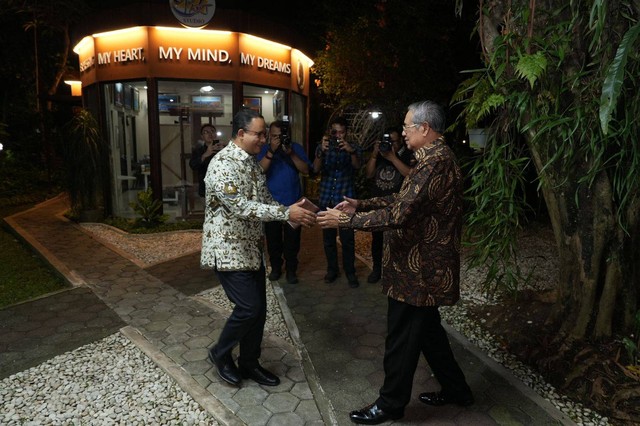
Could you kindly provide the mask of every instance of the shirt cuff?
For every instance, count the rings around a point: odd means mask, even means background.
[[[352,217],[353,216],[345,212],[341,212],[339,219],[339,227],[348,227],[350,224]]]

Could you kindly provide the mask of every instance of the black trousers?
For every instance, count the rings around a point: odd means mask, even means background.
[[[338,264],[338,260],[337,243],[336,239],[339,231],[342,248],[342,255],[343,267],[346,274],[351,275],[355,275],[355,244],[354,229],[340,228],[338,229],[323,229],[323,241],[324,249],[327,261],[327,272],[338,273],[339,269]]]
[[[371,244],[371,250],[373,269],[375,272],[376,270],[381,271],[382,266],[383,244],[383,231],[376,231],[371,233],[372,237]]]
[[[258,271],[217,271],[218,277],[229,300],[235,304],[234,308],[224,327],[214,348],[214,358],[221,359],[230,356],[234,347],[239,344],[239,352],[238,365],[248,369],[256,368],[259,364],[258,360],[260,356],[267,308],[266,297],[266,281],[264,264]]]
[[[445,395],[454,395],[458,397],[464,397],[472,393],[466,381],[464,375],[453,355],[446,332],[441,324],[441,318],[437,307],[417,307],[389,298],[388,303],[388,333],[385,343],[384,365],[385,379],[376,402],[383,411],[401,413],[409,402],[411,397],[414,374],[419,360],[420,352],[424,355],[434,375],[439,382]]]
[[[283,257],[286,264],[286,269],[290,272],[296,272],[298,264],[298,254],[300,249],[301,235],[302,228],[294,229],[286,222],[267,222],[265,225],[265,231],[267,242],[267,247],[270,263],[272,270],[282,271]]]

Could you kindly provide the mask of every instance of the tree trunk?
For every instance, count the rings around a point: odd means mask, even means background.
[[[610,178],[603,169],[590,185],[582,180],[593,168],[588,157],[575,166],[549,164],[554,153],[553,144],[559,141],[533,142],[536,129],[530,128],[526,137],[532,157],[542,183],[541,187],[555,236],[560,264],[558,298],[548,322],[559,328],[558,340],[568,346],[575,340],[610,337],[613,333],[630,329],[639,306],[640,282],[640,191],[626,195],[630,200],[625,212],[620,213]],[[499,29],[502,34],[521,31],[522,27],[514,27],[511,14],[512,9],[497,0],[482,0],[478,29],[485,59],[491,56]],[[565,61],[565,74],[571,75],[582,68],[588,51],[584,37],[588,29],[576,26],[573,49],[566,53],[573,59]],[[547,25],[548,15],[536,14],[536,25],[540,27]],[[573,94],[577,102],[584,94],[577,87]],[[521,0],[510,4],[519,3],[518,9],[529,7]],[[568,21],[570,12],[567,7],[562,18]]]
[[[548,322],[557,326],[559,331],[559,340],[569,345],[573,341],[588,338],[598,339],[611,336],[614,329],[613,324],[617,319],[630,328],[637,305],[638,276],[640,256],[637,241],[633,241],[631,236],[638,236],[638,200],[628,209],[627,223],[631,223],[635,231],[627,233],[622,229],[613,204],[610,181],[606,173],[602,172],[589,189],[585,184],[580,188],[561,185],[547,173],[541,177],[547,182],[542,189],[557,243],[560,267],[558,298]],[[539,172],[546,161],[536,147],[530,146],[534,162]],[[588,162],[573,172],[575,176],[567,178],[567,182],[577,182],[589,167]],[[554,170],[553,175],[566,177],[566,171]]]

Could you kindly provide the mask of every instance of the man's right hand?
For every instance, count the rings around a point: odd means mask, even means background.
[[[219,142],[217,142],[211,144],[207,146],[207,148],[203,154],[202,158],[205,159],[212,156],[216,154],[223,149],[226,145]]]
[[[289,206],[289,220],[296,223],[308,228],[314,225],[316,221],[316,214],[302,207],[304,200],[301,200]]]

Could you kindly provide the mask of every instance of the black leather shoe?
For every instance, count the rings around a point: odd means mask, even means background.
[[[241,376],[240,372],[233,361],[229,355],[226,359],[216,359],[214,355],[212,350],[210,348],[209,353],[209,359],[217,368],[218,375],[226,382],[230,384],[235,386],[239,386],[241,382]]]
[[[396,420],[403,417],[404,413],[390,413],[382,411],[375,403],[359,410],[353,411],[349,414],[351,421],[358,424],[376,425],[384,422],[388,420]]]
[[[333,283],[338,277],[338,273],[334,272],[327,272],[327,273],[324,277],[324,282],[327,283]]]
[[[299,281],[295,272],[291,271],[287,271],[286,276],[287,283],[292,284],[297,284]]]
[[[442,406],[448,404],[456,404],[460,406],[471,406],[474,402],[473,396],[471,394],[464,396],[457,396],[457,397],[445,395],[440,392],[427,392],[419,394],[419,400],[424,403],[428,405],[435,406]]]
[[[269,386],[276,386],[280,384],[280,380],[277,376],[260,366],[258,366],[252,369],[248,369],[240,368],[240,372],[243,378],[247,379],[251,379],[258,383],[262,385]]]
[[[354,275],[348,274],[347,277],[349,286],[352,288],[356,288],[359,287],[359,282],[356,275]]]
[[[378,270],[374,269],[369,275],[367,279],[367,282],[370,283],[377,283],[381,278],[381,272]]]
[[[268,277],[270,281],[275,281],[279,279],[281,275],[281,271],[280,270],[272,269]]]

